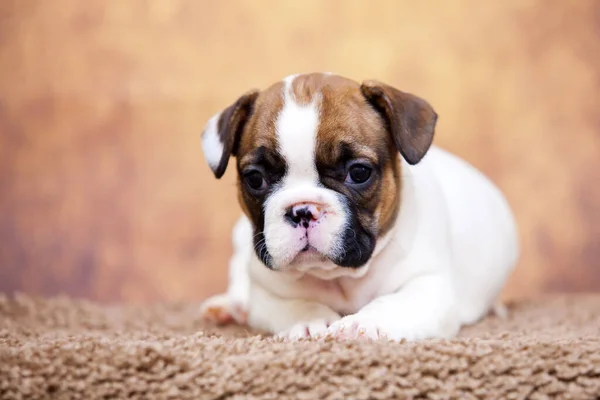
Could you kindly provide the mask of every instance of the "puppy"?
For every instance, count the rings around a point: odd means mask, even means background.
[[[251,90],[209,120],[202,135],[203,154],[217,179],[223,176],[231,156],[237,157],[237,197],[244,213],[233,230],[234,253],[229,266],[229,287],[226,293],[207,299],[202,306],[203,317],[222,323],[233,320],[290,339],[329,336],[347,340],[361,337],[415,340],[456,336],[461,326],[475,322],[492,309],[519,256],[518,235],[514,218],[503,194],[485,176],[463,160],[433,145],[437,114],[425,100],[377,81],[357,82],[331,74],[292,75],[262,91]]]

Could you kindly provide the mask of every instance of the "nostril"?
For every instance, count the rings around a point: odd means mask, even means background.
[[[301,222],[301,218],[298,216],[294,214],[292,208],[285,213],[285,219],[290,223],[295,226],[299,224]]]
[[[306,208],[297,209],[295,214],[296,216],[297,217],[304,220],[311,220],[312,218],[312,214],[308,207],[304,207]]]

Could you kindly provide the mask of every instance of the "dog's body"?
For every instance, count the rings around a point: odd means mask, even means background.
[[[487,313],[494,304],[518,258],[519,249],[514,219],[504,196],[486,177],[462,160],[431,144],[437,116],[425,101],[372,81],[361,85],[329,74],[296,75],[260,94],[252,93],[251,107],[245,97],[210,121],[203,137],[204,153],[216,176],[223,175],[227,140],[231,140],[230,152],[238,157],[240,203],[245,213],[234,229],[234,254],[230,263],[229,292],[205,301],[204,315],[222,321],[231,317],[253,327],[291,338],[330,335],[341,338],[369,337],[413,340],[454,336],[462,325],[473,323]],[[228,133],[223,118],[239,119]],[[257,150],[268,155],[267,161],[256,157]]]

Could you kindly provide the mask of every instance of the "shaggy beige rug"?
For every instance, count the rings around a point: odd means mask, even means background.
[[[160,305],[151,307],[109,306],[62,298],[42,299],[20,296],[10,299],[0,296],[0,399],[115,399],[128,398],[151,399],[405,399],[595,399],[600,398],[600,295],[557,296],[509,304],[509,318],[490,317],[479,324],[464,329],[459,338],[446,341],[427,341],[419,343],[308,341],[285,343],[251,333],[240,327],[219,328],[203,325],[198,319],[198,304]]]

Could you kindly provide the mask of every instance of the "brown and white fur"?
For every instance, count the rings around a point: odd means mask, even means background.
[[[514,217],[503,195],[485,176],[464,161],[432,144],[438,114],[426,101],[377,81],[358,83],[336,75],[316,73],[290,76],[263,91],[252,90],[209,120],[201,138],[205,157],[217,179],[225,173],[230,156],[236,156],[238,176],[238,198],[244,214],[233,230],[234,254],[230,262],[228,292],[205,300],[202,308],[203,316],[221,322],[232,320],[291,339],[329,335],[339,338],[369,337],[411,340],[454,337],[462,325],[475,322],[492,309],[520,254]]]

